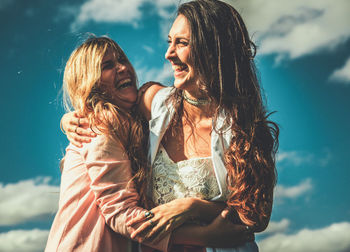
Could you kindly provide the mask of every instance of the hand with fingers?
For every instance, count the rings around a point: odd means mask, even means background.
[[[61,120],[60,124],[62,132],[66,134],[69,141],[74,145],[78,147],[82,147],[82,143],[86,143],[90,142],[92,137],[96,137],[96,133],[92,132],[90,128],[89,127],[89,123],[88,119],[84,117],[76,111],[75,111],[64,114]]]
[[[128,226],[132,226],[138,223],[143,222],[131,235],[131,238],[136,239],[142,242],[145,241],[155,243],[163,238],[172,231],[186,222],[192,218],[191,212],[193,203],[191,198],[186,198],[182,199],[176,199],[168,203],[160,205],[147,212],[143,215],[139,215],[131,221],[127,223]]]

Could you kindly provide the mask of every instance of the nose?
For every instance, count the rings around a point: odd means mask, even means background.
[[[169,43],[168,49],[167,50],[165,54],[165,57],[168,61],[169,60],[174,57],[175,57],[176,53],[175,51],[175,47],[173,43]]]
[[[126,71],[127,70],[127,66],[125,64],[121,63],[117,63],[116,65],[117,71],[118,73],[122,73]]]

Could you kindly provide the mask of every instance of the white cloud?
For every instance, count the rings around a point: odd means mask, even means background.
[[[312,185],[311,179],[306,179],[299,184],[295,186],[287,187],[282,185],[278,185],[275,187],[275,191],[274,196],[276,200],[281,200],[285,198],[296,198],[308,192],[312,189],[313,186]]]
[[[288,228],[290,224],[290,221],[287,219],[282,219],[282,220],[278,222],[272,221],[269,222],[268,226],[264,232],[261,234],[270,234],[281,233],[285,232]]]
[[[88,0],[79,7],[75,20],[70,27],[74,30],[82,26],[87,22],[91,21],[98,22],[121,23],[130,24],[137,27],[139,21],[142,19],[142,14],[141,7],[146,4],[151,4],[154,8],[154,13],[160,17],[165,20],[173,19],[173,12],[171,11],[172,7],[175,8],[178,6],[180,1],[176,0],[114,0]],[[64,15],[65,10],[71,13],[71,9],[76,9],[75,7],[69,8],[66,5],[61,11],[60,15]]]
[[[143,49],[150,54],[153,54],[154,53],[154,49],[152,47],[145,45],[143,45]]]
[[[323,152],[319,153],[316,155],[312,153],[305,152],[299,151],[284,151],[280,150],[277,154],[276,159],[278,166],[280,166],[284,164],[290,164],[294,166],[299,166],[307,164],[317,165],[322,166],[326,166],[329,162],[330,161],[332,156],[329,150],[325,149]]]
[[[53,18],[54,22],[59,23],[64,20],[70,19],[78,16],[80,7],[75,5],[70,5],[64,4],[62,5],[57,7],[57,15]],[[73,24],[75,23],[71,24],[71,28],[72,28],[78,25],[77,24]]]
[[[58,207],[59,191],[59,187],[57,186],[49,185],[50,179],[49,177],[39,177],[34,179],[25,180],[14,183],[4,185],[0,182],[0,193],[1,197],[0,206],[0,226],[4,226],[13,225],[40,218],[44,218],[55,213]]]
[[[12,230],[8,232],[4,233],[0,233],[0,251],[5,252],[19,252],[17,251],[35,252],[44,251],[49,232],[48,230],[32,229],[34,230]]]
[[[250,33],[254,35],[254,39],[259,41],[259,52],[262,54],[276,54],[278,59],[285,58],[289,58],[293,59],[325,49],[331,49],[344,42],[350,37],[350,30],[348,26],[350,19],[348,12],[350,8],[350,2],[347,0],[337,0],[336,3],[331,0],[311,0],[307,1],[301,0],[287,1],[271,0],[267,1],[263,0],[248,1],[230,0],[224,0],[233,5],[242,15],[249,29]],[[174,17],[174,12],[180,3],[187,2],[186,0],[98,0],[88,0],[79,7],[75,20],[72,25],[73,29],[79,27],[89,21],[100,22],[129,23],[135,26],[142,18],[142,14],[141,7],[145,4],[151,4],[154,8],[154,13],[162,18],[161,24],[161,31],[162,35],[167,34],[170,24]],[[66,6],[65,10],[70,10]]]
[[[177,0],[156,0],[152,2],[156,6],[157,12],[157,14],[161,17],[165,19],[172,19],[176,16],[173,16],[174,13],[173,12],[171,9],[171,7],[175,8],[176,10],[180,3],[189,2],[187,1],[181,0],[183,1]]]
[[[167,38],[168,34],[173,22],[174,21],[176,17],[176,13],[177,9],[180,4],[185,3],[190,1],[192,0],[154,0],[156,1],[152,2],[155,6],[156,7],[157,15],[162,18],[161,22],[160,23],[160,34],[164,39]]]
[[[330,77],[330,80],[337,82],[341,82],[345,83],[350,84],[350,57],[346,62],[343,67],[334,71]]]
[[[59,8],[59,14],[56,20],[60,20],[67,17],[75,17],[74,21],[71,25],[71,29],[74,31],[78,29],[86,23],[90,21],[97,22],[119,23],[130,24],[137,27],[143,16],[141,9],[143,5],[148,4],[152,6],[152,13],[146,13],[146,15],[158,15],[161,19],[160,25],[161,35],[166,37],[171,26],[172,22],[175,17],[175,12],[178,6],[182,3],[190,1],[191,0],[88,0],[80,6],[64,5]]]
[[[85,23],[90,21],[99,22],[126,23],[136,25],[136,21],[137,21],[141,18],[141,14],[140,7],[144,4],[145,0],[88,0],[80,6],[79,12],[74,22],[71,27],[75,29],[79,27]]]
[[[167,84],[172,84],[172,82],[170,81],[173,76],[173,71],[170,64],[165,62],[162,68],[152,68],[136,67],[136,71],[138,75],[140,85],[148,81],[154,81],[159,82],[166,85]]]
[[[350,231],[350,222],[344,222],[342,223],[335,223],[327,227],[319,229],[312,230],[308,229],[301,229],[298,233],[294,234],[276,234],[265,239],[259,242],[259,247],[261,252],[298,252],[302,251],[315,252],[341,252],[350,251],[350,241],[349,237]]]
[[[301,164],[310,163],[311,163],[314,158],[314,157],[312,154],[308,153],[303,153],[295,151],[280,151],[277,153],[276,160],[278,163],[287,162],[292,164],[296,166],[300,166]]]
[[[332,49],[349,39],[350,35],[350,30],[348,26],[350,19],[348,12],[350,8],[350,2],[347,0],[337,0],[336,2],[331,0],[311,0],[307,1],[301,0],[287,1],[271,0],[267,1],[263,0],[245,1],[232,0],[227,2],[231,2],[242,15],[246,23],[251,34],[255,35],[254,39],[259,41],[259,53],[264,54],[277,54],[279,58],[284,57],[293,59],[320,51],[322,49]]]

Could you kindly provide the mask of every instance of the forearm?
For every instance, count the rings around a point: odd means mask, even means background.
[[[265,202],[265,215],[260,214],[255,216],[254,220],[255,224],[254,222],[252,225],[250,221],[245,219],[244,217],[240,216],[242,223],[248,225],[251,229],[253,231],[256,233],[264,231],[267,227],[269,223],[272,209],[272,200],[268,202]]]
[[[158,206],[151,210],[152,216],[149,218],[144,215],[140,215],[129,222],[128,224],[136,228],[131,237],[139,237],[140,239],[153,240],[155,241],[164,235],[169,233],[186,223],[193,223],[194,220],[198,220],[202,222],[208,223],[218,216],[225,206],[225,203],[216,203],[194,198],[180,198]],[[135,224],[142,222],[143,224],[137,228]],[[150,223],[154,223],[153,227]],[[151,219],[151,222],[147,221]]]
[[[254,233],[248,233],[244,225],[235,224],[231,223],[227,220],[223,220],[230,224],[211,224],[206,226],[202,226],[194,224],[188,224],[184,225],[173,231],[173,232],[170,238],[170,244],[175,245],[190,245],[208,247],[222,247],[220,248],[229,247],[235,247],[243,244],[246,242],[254,240]]]
[[[235,224],[228,219],[229,211],[228,209],[224,209],[208,226],[190,225],[184,225],[177,229],[172,233],[171,240],[172,244],[196,245],[210,247],[234,247],[242,244],[246,242],[254,240],[254,235],[245,225]]]
[[[130,161],[126,159],[122,147],[117,142],[110,138],[100,135],[86,146],[85,161],[86,168],[91,182],[90,187],[95,196],[95,201],[108,226],[114,231],[129,238],[134,230],[139,224],[134,227],[127,226],[127,222],[140,215],[143,216],[146,210],[138,206],[139,194],[129,181],[132,177],[130,165]],[[147,245],[160,250],[167,248],[168,236],[157,244],[152,244],[148,243]]]
[[[131,238],[131,235],[134,230],[139,227],[142,223],[135,224],[133,227],[127,225],[128,222],[132,220],[139,215],[144,216],[146,210],[138,206],[138,194],[135,190],[131,188],[127,189],[118,189],[107,186],[105,190],[100,194],[98,193],[97,199],[98,205],[101,210],[101,213],[104,217],[108,226],[115,232],[127,237],[127,238]],[[164,237],[164,238],[153,244],[152,242],[144,241],[146,245],[158,250],[163,250],[168,247],[169,238],[170,234]],[[117,191],[111,192],[111,188]]]
[[[262,232],[266,229],[269,223],[270,219],[270,214],[269,216],[265,216],[260,218],[256,224],[252,226],[251,227],[252,230],[257,233]]]
[[[186,245],[203,246],[207,246],[207,242],[206,239],[207,235],[206,231],[206,227],[201,226],[196,224],[185,224],[173,231],[171,236],[170,239],[170,243],[174,245]]]
[[[226,206],[226,203],[222,202],[216,202],[204,200],[196,198],[190,198],[191,202],[192,200],[191,206],[191,210],[190,215],[192,219],[203,221],[208,223],[214,220],[221,212]]]

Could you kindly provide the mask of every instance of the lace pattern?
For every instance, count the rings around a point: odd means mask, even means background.
[[[213,168],[212,159],[211,157],[201,158],[196,158],[182,161],[175,163],[169,157],[164,148],[160,146],[153,165],[152,191],[152,198],[155,204],[157,205],[166,203],[178,198],[194,197],[208,200],[220,194],[219,189]]]

